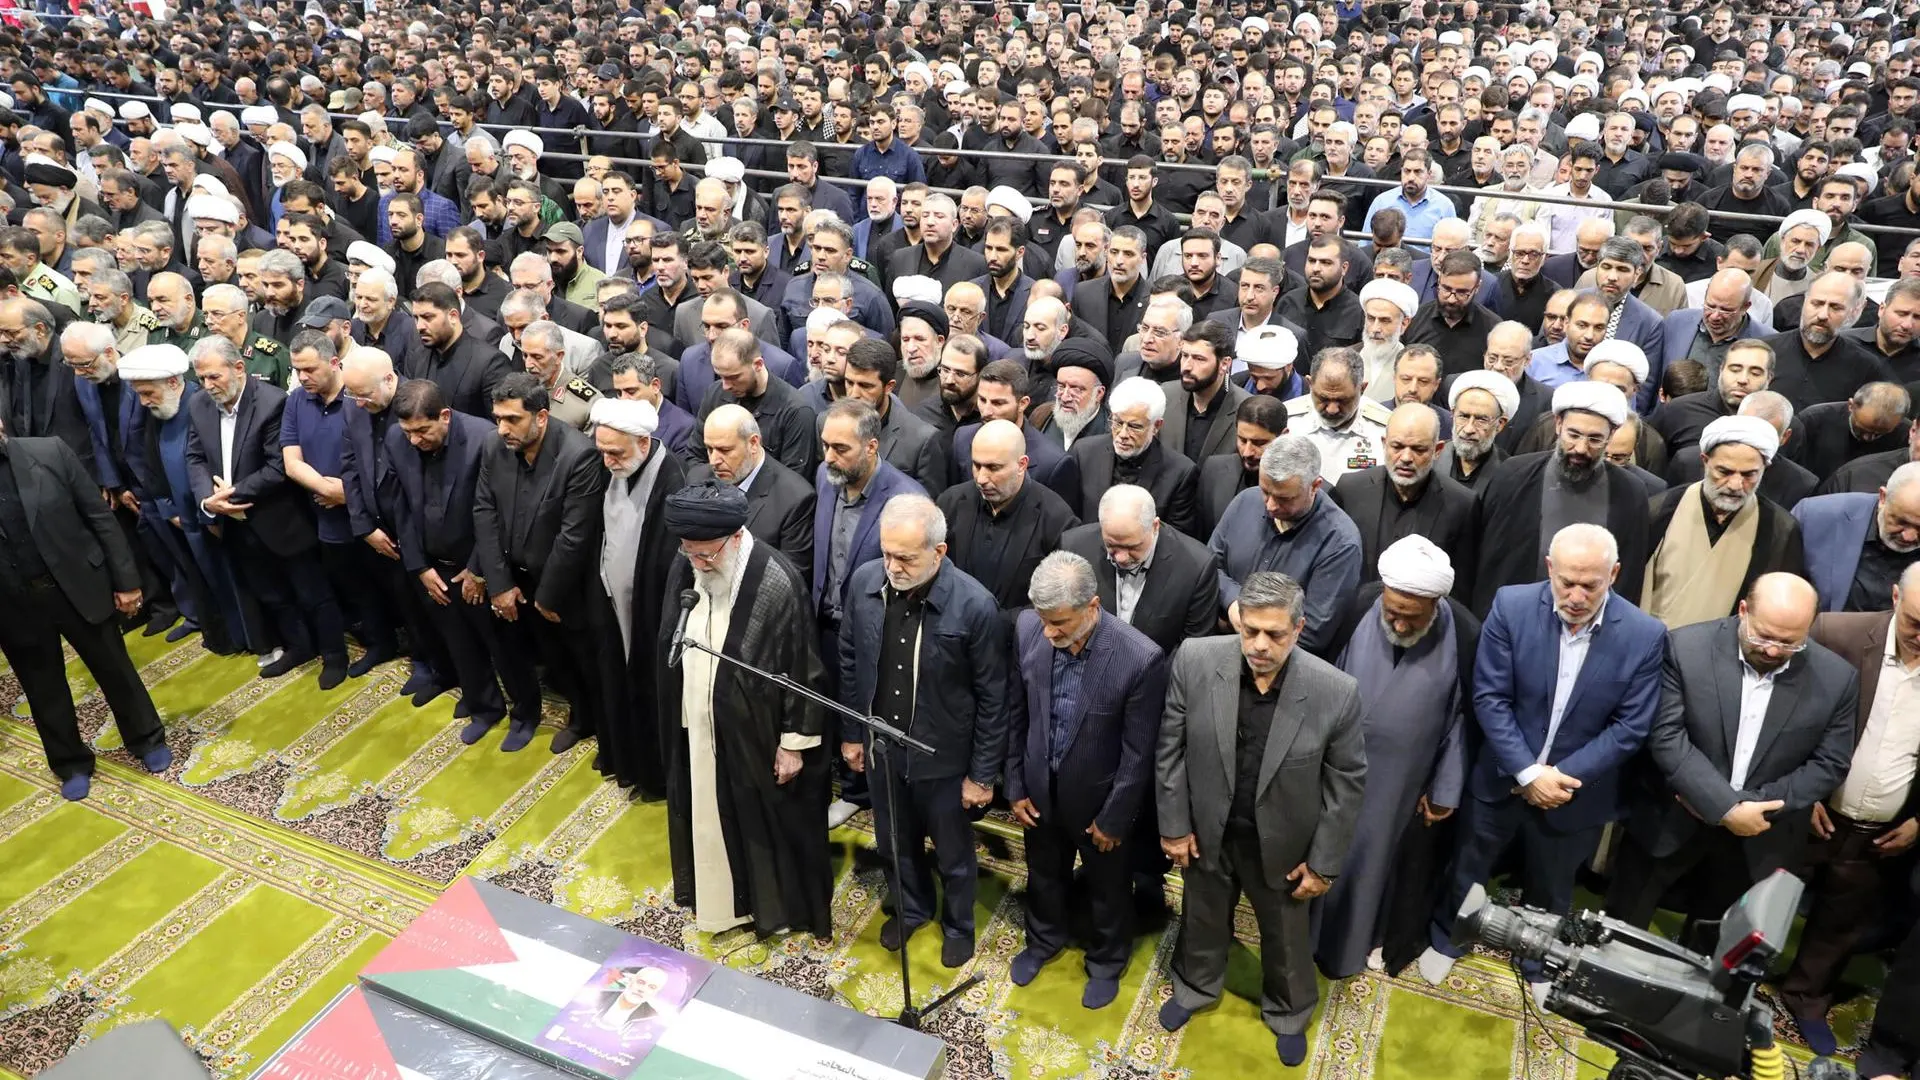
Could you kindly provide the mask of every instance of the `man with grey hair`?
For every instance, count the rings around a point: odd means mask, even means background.
[[[113,332],[116,346],[123,355],[147,343],[148,332],[157,328],[158,323],[150,311],[135,302],[130,276],[122,270],[100,269],[90,277],[84,292],[87,309],[95,322],[109,326]]]
[[[1488,881],[1501,854],[1517,841],[1522,849],[1526,903],[1563,916],[1571,909],[1577,870],[1595,851],[1605,826],[1618,817],[1622,776],[1646,740],[1660,706],[1666,628],[1615,591],[1623,554],[1607,528],[1575,522],[1554,533],[1545,561],[1546,580],[1503,587],[1492,601],[1482,632],[1474,678],[1475,720],[1484,736],[1469,772],[1450,879],[1433,913],[1430,947],[1419,958],[1421,975],[1439,986],[1462,951],[1451,942],[1456,914],[1472,888]],[[1521,962],[1537,1004],[1548,986],[1538,962]]]
[[[1110,417],[1110,436],[1082,435],[1067,453],[1078,462],[1081,485],[1081,507],[1096,507],[1106,490],[1115,483],[1135,484],[1150,490],[1166,524],[1194,536],[1198,530],[1197,468],[1193,461],[1158,438],[1166,417],[1167,397],[1160,383],[1148,377],[1137,376],[1121,381],[1107,398]]]
[[[1319,448],[1303,435],[1286,434],[1273,439],[1260,459],[1258,486],[1241,492],[1230,502],[1208,544],[1219,560],[1219,602],[1233,618],[1242,582],[1261,571],[1278,571],[1297,583],[1304,593],[1300,614],[1305,621],[1300,642],[1311,653],[1331,645],[1341,611],[1359,583],[1363,544],[1353,521],[1334,502],[1323,477]]]
[[[1877,494],[1845,492],[1809,497],[1793,508],[1792,515],[1799,522],[1805,551],[1809,553],[1807,575],[1817,589],[1822,612],[1884,610],[1891,589],[1905,569],[1920,558],[1920,462],[1909,462],[1896,468]]]
[[[897,494],[877,512],[880,556],[850,573],[838,643],[839,699],[844,705],[912,732],[934,749],[931,755],[873,757],[877,772],[871,784],[877,834],[894,839],[905,879],[896,879],[891,859],[886,864],[890,916],[878,934],[885,949],[900,950],[917,929],[938,916],[943,934],[941,962],[951,970],[973,959],[977,865],[969,813],[990,803],[1006,756],[1009,680],[1006,621],[986,588],[946,559],[946,522],[938,507],[923,494]],[[868,731],[841,729],[841,754],[855,773],[868,769]],[[936,905],[933,877],[937,869],[945,897]],[[835,422],[838,403],[828,413],[829,429]]]
[[[1182,647],[1171,663],[1155,765],[1162,849],[1182,870],[1185,889],[1178,938],[1170,972],[1174,992],[1158,1013],[1160,1025],[1172,1032],[1219,999],[1224,984],[1238,901],[1245,894],[1261,932],[1261,1018],[1276,1035],[1276,1051],[1283,1065],[1298,1066],[1307,1056],[1306,1031],[1317,997],[1308,902],[1325,894],[1344,866],[1358,820],[1367,770],[1359,690],[1354,679],[1301,647],[1308,623],[1306,590],[1283,572],[1259,571],[1248,576],[1241,591],[1237,637],[1200,638]],[[1283,754],[1294,767],[1278,769]]]
[[[1147,636],[1102,608],[1093,565],[1079,554],[1055,550],[1034,569],[1027,592],[1031,607],[1017,615],[1013,647],[1019,682],[1009,693],[1007,796],[1016,820],[1023,826],[1027,882],[1026,948],[1011,961],[1010,977],[1017,986],[1029,985],[1069,941],[1069,903],[1077,855],[1085,880],[1091,937],[1086,946],[1083,1008],[1100,1009],[1114,1001],[1131,950],[1130,857],[1139,837],[1134,824],[1153,801],[1155,745],[1165,704],[1166,671],[1163,653]]]

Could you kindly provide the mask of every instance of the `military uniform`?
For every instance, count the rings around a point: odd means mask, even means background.
[[[1357,414],[1344,430],[1329,428],[1315,408],[1310,393],[1287,400],[1288,432],[1302,435],[1314,443],[1321,453],[1321,475],[1329,485],[1337,482],[1342,475],[1384,464],[1383,438],[1391,411],[1386,405],[1363,396],[1359,398]]]
[[[588,426],[592,404],[601,393],[584,378],[576,376],[564,380],[550,391],[549,416],[557,420],[584,432]]]
[[[120,356],[125,356],[135,349],[145,346],[149,341],[149,334],[159,326],[158,320],[149,309],[136,304],[132,306],[130,314],[125,324],[114,328],[115,346]]]
[[[35,266],[19,284],[22,293],[36,300],[63,305],[78,315],[85,315],[86,307],[74,283],[68,278],[42,263],[36,262]]]
[[[248,374],[282,389],[289,388],[291,377],[290,354],[285,346],[264,335],[250,334],[248,343],[241,349]]]
[[[581,258],[572,280],[565,291],[564,299],[591,309],[598,309],[597,294],[599,282],[606,276],[603,272],[589,265]]]
[[[175,346],[190,354],[194,345],[207,334],[203,316],[197,312],[185,331],[175,331],[160,325],[149,331],[148,344],[162,344]]]
[[[848,273],[862,276],[877,287],[881,286],[878,267],[858,257],[850,257]],[[811,272],[811,258],[799,261],[790,268],[790,277],[796,279]]]

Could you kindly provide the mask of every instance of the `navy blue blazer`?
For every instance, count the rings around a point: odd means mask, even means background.
[[[839,606],[844,613],[855,570],[863,564],[880,558],[879,517],[886,503],[899,494],[927,494],[919,483],[881,459],[866,491],[867,504],[855,531],[842,586]],[[836,502],[840,501],[840,492],[827,479],[825,463],[816,467],[816,506],[814,522],[815,539],[812,572],[812,595],[816,610],[820,609],[830,567],[833,517]]]
[[[583,227],[584,249],[582,257],[594,268],[610,274],[622,268],[625,264],[605,265],[604,252],[609,224],[604,214],[587,222]],[[670,224],[635,210],[633,220],[646,219],[653,223],[656,236],[674,230]]]
[[[673,402],[689,413],[697,413],[708,389],[716,380],[710,361],[711,346],[703,341],[685,350],[681,355],[674,383]],[[770,342],[761,339],[760,347],[764,363],[770,375],[781,379],[797,389],[805,385],[808,373],[805,364]]]
[[[1817,591],[1822,612],[1845,612],[1864,541],[1872,523],[1879,499],[1877,494],[1847,492],[1804,498],[1791,509],[1792,515],[1800,525],[1810,578]]]
[[[75,393],[89,433],[92,449],[90,460],[99,484],[109,489],[132,488],[144,498],[146,490],[134,459],[144,453],[144,445],[135,437],[141,416],[145,411],[131,385],[123,383],[119,401],[118,429],[120,436],[118,447],[111,445],[98,386],[88,379],[73,375]],[[125,459],[136,476],[123,476],[115,464],[116,458]]]
[[[364,538],[376,530],[383,530],[394,543],[400,494],[391,459],[384,442],[376,440],[373,415],[359,404],[349,400],[344,411],[344,441],[341,471],[352,532],[356,538]],[[389,428],[398,428],[398,422],[391,422]]]
[[[440,479],[445,493],[434,497],[444,502],[443,521],[452,529],[447,561],[463,567],[468,562],[473,542],[473,503],[484,455],[496,433],[494,425],[475,416],[454,411],[443,451],[445,458]],[[389,427],[384,440],[385,458],[401,494],[397,536],[393,538],[401,550],[403,565],[409,574],[417,574],[431,565],[425,546],[425,508],[429,505],[423,456],[412,445],[397,422]]]
[[[889,763],[909,780],[938,780],[965,776],[986,787],[996,786],[1005,757],[1010,689],[1006,622],[988,589],[949,560],[943,563],[928,589],[921,625],[910,734],[933,747],[932,756],[898,752]],[[839,645],[839,684],[842,703],[865,715],[873,714],[887,590],[884,566],[876,559],[851,572]],[[853,730],[841,729],[843,741],[864,741],[864,729],[852,724]],[[823,532],[816,553],[828,546]]]
[[[857,322],[884,335],[892,334],[896,326],[890,299],[863,273],[850,270],[846,275],[852,283],[854,295],[852,316]],[[795,275],[789,281],[778,306],[791,328],[803,326],[811,312],[814,274],[810,271]]]
[[[1045,638],[1039,616],[1029,608],[1018,613],[1015,630],[1020,684],[1009,693],[1009,755],[1006,790],[1009,802],[1031,799],[1043,820],[1056,820],[1077,833],[1094,823],[1111,838],[1128,836],[1142,804],[1151,797],[1154,781],[1154,756],[1166,691],[1167,665],[1161,649],[1141,632],[1104,610],[1086,644],[1080,692],[1073,716],[1062,718],[1066,748],[1057,772],[1050,764],[1053,749],[1052,672],[1055,649]]]
[[[696,421],[692,413],[682,408],[670,399],[663,398],[658,413],[658,425],[654,435],[669,447],[671,451],[691,461],[705,460],[691,456],[689,450],[690,437]]]
[[[795,385],[804,388],[808,382],[809,368],[807,341],[807,328],[803,324],[790,331],[786,353],[789,357],[793,358],[799,381]],[[861,327],[867,337],[883,339],[883,335],[865,327]],[[824,411],[824,406],[820,406],[820,411]]]
[[[1569,832],[1598,826],[1622,816],[1620,776],[1648,738],[1659,704],[1666,637],[1665,626],[1616,593],[1608,598],[1545,761],[1583,784],[1570,802],[1545,814],[1545,821],[1554,831]],[[1475,664],[1473,709],[1484,738],[1470,777],[1474,797],[1494,804],[1514,797],[1517,774],[1538,761],[1546,737],[1556,689],[1561,622],[1553,607],[1550,583],[1544,582],[1499,588],[1484,624]]]
[[[1665,317],[1663,327],[1663,346],[1662,367],[1687,356],[1694,336],[1697,332],[1704,313],[1700,308],[1678,308]],[[1748,318],[1735,340],[1769,336],[1771,331],[1759,329],[1752,318]]]
[[[1630,342],[1641,348],[1649,362],[1649,375],[1642,383],[1634,401],[1636,412],[1642,416],[1648,415],[1658,402],[1658,395],[1665,368],[1665,319],[1655,310],[1636,297],[1628,295],[1624,302],[1626,306],[1614,335],[1618,339]]]
[[[1025,274],[1020,274],[997,323],[983,317],[980,329],[1008,343],[1024,341],[1023,327],[1025,310],[1028,305],[1033,279]],[[970,279],[989,298],[988,311],[992,309],[993,288],[989,274]]]
[[[1030,477],[1061,496],[1076,515],[1085,516],[1081,503],[1082,487],[1079,463],[1056,439],[1028,424],[1023,424]],[[982,424],[976,422],[958,428],[954,434],[952,483],[971,481],[971,443]]]

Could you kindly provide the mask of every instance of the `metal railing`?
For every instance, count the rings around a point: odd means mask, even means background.
[[[1429,192],[1551,205],[1565,205],[1616,212],[1632,212],[1664,219],[1678,204],[1653,204],[1601,198],[1584,198],[1533,191],[1508,192],[1498,188],[1480,188],[1431,183]],[[1074,161],[1065,155],[1001,151],[914,147],[921,154],[992,160],[1043,161]],[[475,128],[505,131],[517,130],[572,139],[624,138],[637,141],[657,137],[639,132],[548,128],[477,124]],[[541,155],[559,160],[584,160],[603,156],[616,164],[651,169],[651,160],[550,150]],[[783,148],[797,141],[748,137],[710,138],[689,134],[696,142]],[[1775,232],[1786,217],[1710,210],[1713,219],[1764,224]],[[1856,220],[1849,224],[1864,233],[1912,239],[1920,236],[1920,229],[1864,223]],[[1333,183],[1383,189],[1399,187],[1398,180],[1381,177],[1342,176],[1331,179]],[[1156,160],[1153,168],[1215,173],[1220,167],[1215,163],[1168,162]],[[104,91],[59,91],[82,97],[148,101],[156,100],[148,96]],[[1290,163],[1252,170],[1253,180],[1284,180]],[[866,144],[807,140],[818,150],[853,151]],[[816,179],[845,187],[864,188],[868,182],[859,178],[820,175]],[[237,110],[247,106],[236,102],[201,104],[202,109]],[[748,170],[748,175],[782,180],[786,174],[765,170]],[[1102,158],[1099,165],[1125,166],[1130,158]],[[334,119],[356,119],[359,114],[328,112]],[[703,172],[702,166],[681,163],[688,171]],[[934,188],[946,194],[962,194],[958,189]]]

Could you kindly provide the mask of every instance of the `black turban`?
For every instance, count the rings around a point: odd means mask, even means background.
[[[59,188],[72,188],[76,186],[77,176],[73,171],[48,160],[47,162],[28,162],[23,169],[25,183],[44,185]]]
[[[1698,173],[1703,171],[1706,163],[1704,159],[1693,154],[1682,152],[1668,152],[1661,155],[1656,166],[1662,170],[1685,171]]]
[[[745,493],[731,484],[709,480],[686,487],[666,498],[664,508],[666,526],[671,533],[682,540],[709,541],[730,536],[745,526],[748,518],[748,502]]]
[[[944,339],[950,333],[950,323],[943,309],[937,305],[920,301],[914,301],[901,306],[898,319],[902,321],[909,317],[919,318],[928,324],[934,331],[937,336]]]
[[[1110,385],[1113,381],[1114,369],[1112,356],[1106,349],[1104,343],[1094,338],[1068,336],[1061,341],[1050,358],[1051,369],[1056,372],[1061,368],[1070,366],[1083,368],[1092,371],[1101,385]]]

